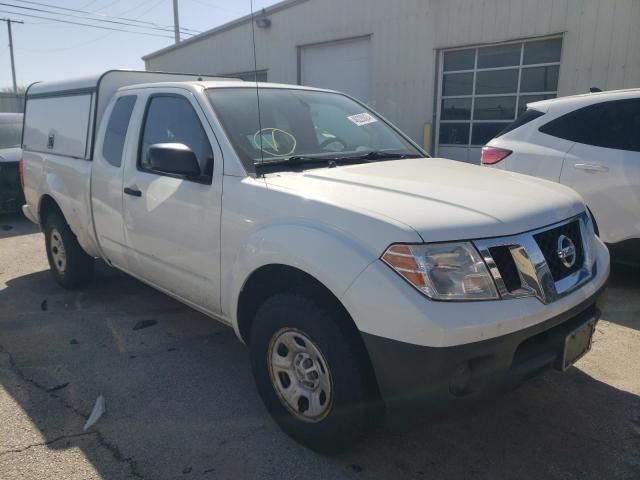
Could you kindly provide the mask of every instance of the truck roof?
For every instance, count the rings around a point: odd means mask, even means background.
[[[29,97],[38,96],[53,96],[57,94],[66,94],[69,92],[86,93],[98,90],[104,82],[110,80],[114,83],[125,85],[166,81],[220,80],[233,81],[228,78],[185,73],[141,71],[129,70],[110,70],[102,73],[69,79],[43,82],[36,82],[29,86],[26,93]]]
[[[194,85],[204,89],[213,88],[251,88],[256,89],[256,87],[262,89],[291,89],[330,92],[335,92],[330,90],[307,86],[288,84],[284,84],[263,82],[239,81],[235,79],[221,78],[221,79],[212,81],[210,80],[203,81],[198,80],[175,82],[158,82],[128,85],[119,89],[122,91],[141,88],[182,87],[186,85]]]
[[[79,77],[71,79],[41,82],[36,82],[29,87],[28,92],[31,95],[36,95],[48,93],[53,93],[68,90],[78,90],[95,89],[102,74]]]

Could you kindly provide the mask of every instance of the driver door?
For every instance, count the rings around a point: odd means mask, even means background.
[[[178,88],[164,90],[160,93],[142,94],[145,105],[144,114],[140,120],[138,141],[128,153],[123,182],[124,232],[127,249],[127,265],[130,273],[208,312],[220,313],[220,227],[222,180],[222,156],[212,130],[200,106],[190,92]],[[158,143],[183,143],[196,154],[202,174],[199,179],[194,180],[155,171],[149,164],[147,155],[150,145]]]

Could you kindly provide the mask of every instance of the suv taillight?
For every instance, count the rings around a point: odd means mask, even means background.
[[[24,191],[24,160],[20,158],[18,166],[20,179],[20,182],[23,193]]]
[[[482,148],[481,159],[481,164],[486,165],[493,165],[498,163],[503,160],[510,155],[513,151],[494,147],[486,146]]]

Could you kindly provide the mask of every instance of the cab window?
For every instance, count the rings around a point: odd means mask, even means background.
[[[110,164],[116,167],[121,167],[123,150],[127,132],[131,116],[137,97],[133,95],[127,95],[119,98],[116,102],[111,113],[107,126],[104,139],[102,153],[105,160]]]
[[[209,140],[199,119],[191,104],[186,98],[176,95],[156,95],[150,98],[145,116],[138,164],[138,168],[143,171],[147,171],[163,175],[165,174],[153,170],[148,161],[148,152],[151,145],[162,143],[181,143],[190,148],[196,155],[203,176],[210,184],[213,171],[213,154]]]

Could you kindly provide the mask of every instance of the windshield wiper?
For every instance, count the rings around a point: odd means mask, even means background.
[[[314,164],[320,164],[325,165],[336,161],[335,158],[305,156],[304,156],[293,156],[285,159],[254,162],[255,167],[273,167],[282,166],[299,167]]]
[[[344,157],[340,160],[345,160],[349,161],[354,160],[364,160],[373,161],[391,159],[400,159],[417,158],[421,158],[421,155],[415,154],[404,154],[391,152],[379,151],[371,151],[365,154],[354,156]]]
[[[260,162],[256,162],[254,166],[263,168],[283,166],[294,167],[302,167],[316,164],[332,166],[336,166],[339,164],[348,164],[365,163],[388,159],[420,158],[420,155],[414,154],[404,154],[380,151],[370,151],[365,154],[352,156],[338,157],[291,156],[285,159]]]

